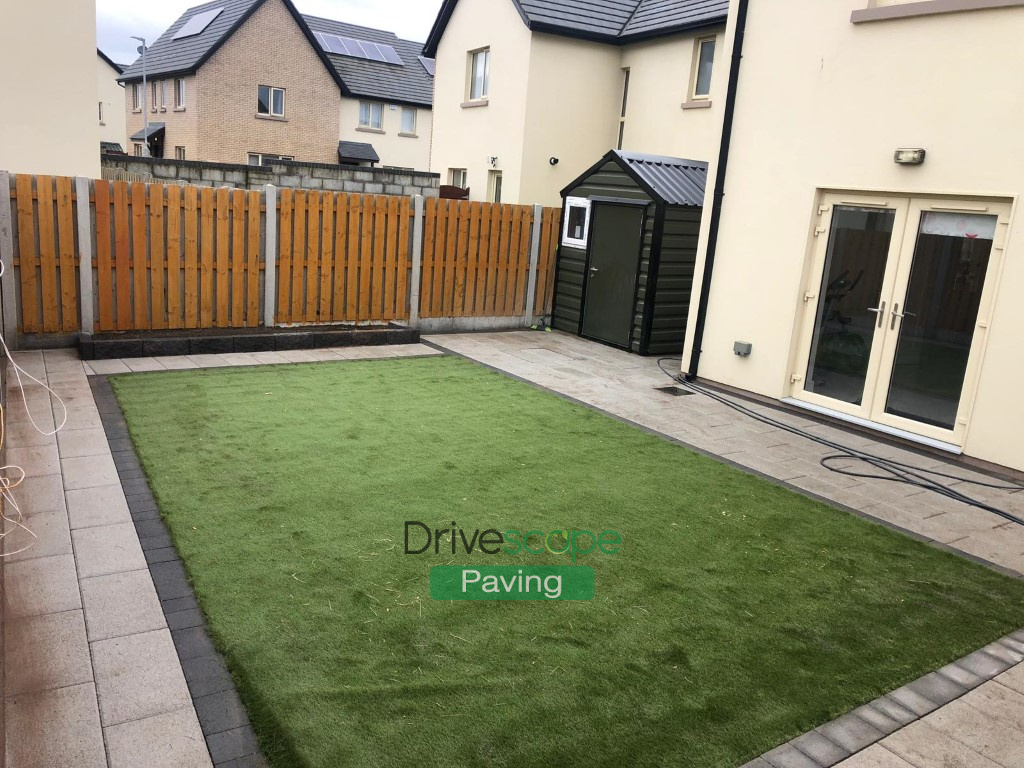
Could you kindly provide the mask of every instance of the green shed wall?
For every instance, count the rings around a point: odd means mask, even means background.
[[[646,354],[674,355],[682,354],[693,286],[696,257],[702,213],[702,208],[668,206],[665,210],[665,219],[661,241],[660,265],[653,309],[653,320]]]

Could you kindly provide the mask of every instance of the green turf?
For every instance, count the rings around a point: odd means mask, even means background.
[[[220,648],[224,651],[273,766],[733,766],[1024,625],[1024,584],[756,478],[589,410],[462,360],[445,358],[333,363],[132,375],[112,379],[142,461]],[[432,564],[563,564],[556,556],[407,556],[401,550],[404,520],[473,529],[616,529],[625,539],[619,554],[584,558],[597,572],[596,598],[589,602],[438,602],[430,600],[428,576]]]

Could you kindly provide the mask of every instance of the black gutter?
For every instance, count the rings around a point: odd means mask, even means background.
[[[709,229],[709,233],[691,356],[688,371],[684,374],[686,381],[693,381],[697,376],[706,323],[707,312],[719,233],[730,147],[747,14],[748,0],[738,0],[736,22],[730,71],[723,122],[723,126]]]

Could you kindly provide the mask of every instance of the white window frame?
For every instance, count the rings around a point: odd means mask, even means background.
[[[160,80],[160,111],[165,112],[167,107],[166,99],[167,93],[167,80]]]
[[[142,88],[141,83],[132,83],[132,105],[133,112],[141,112],[142,106]]]
[[[384,106],[382,102],[364,100],[359,101],[358,127],[365,130],[378,131],[383,132],[383,120]],[[369,112],[369,122],[363,122],[363,107],[365,104],[368,108]],[[377,125],[373,125],[373,120],[375,109],[379,116]]]
[[[691,101],[706,101],[710,100],[711,94],[711,87],[714,75],[715,61],[715,56],[718,52],[717,39],[714,35],[695,40],[694,57],[691,76],[691,83],[689,96]],[[697,93],[698,84],[700,76],[700,65],[702,56],[703,46],[710,43],[714,45],[715,49],[712,55],[712,73],[707,85],[707,92],[702,94]]]
[[[503,172],[500,170],[492,170],[488,172],[488,192],[487,197],[489,202],[496,203],[501,203],[502,193],[498,191],[499,187],[503,190]]]
[[[468,170],[464,168],[449,168],[448,173],[448,177],[449,185],[463,189],[467,188],[468,182]],[[456,183],[456,174],[461,174],[462,184]]]
[[[151,92],[150,94],[151,98],[149,107],[151,112],[158,112],[158,81],[152,79],[151,84]]]
[[[185,147],[183,146],[175,146],[175,160],[185,160],[186,156]]]
[[[400,135],[412,137],[416,136],[417,134],[418,110],[413,107],[403,107],[401,109],[401,127]],[[407,113],[412,113],[412,126],[410,130],[406,130],[405,123],[405,117]]]
[[[99,117],[99,125],[105,125],[104,118],[104,103],[101,101],[98,102],[99,107],[98,111]]]
[[[247,155],[247,165],[254,167],[262,167],[265,159],[270,158],[274,160],[294,161],[294,156],[288,156],[271,153],[265,153],[249,152]],[[255,164],[251,161],[254,157],[258,160]]]
[[[265,85],[258,85],[257,114],[264,117],[277,117],[281,118],[285,117],[286,107],[286,89],[280,87]],[[263,88],[268,89],[268,112],[260,112],[259,90]],[[280,112],[275,111],[275,96],[276,92],[280,92],[281,96],[281,108]]]
[[[181,110],[185,108],[186,100],[186,87],[184,78],[175,78],[174,85],[174,94],[175,104],[174,108],[177,110]]]
[[[489,100],[490,57],[491,51],[489,46],[468,52],[467,86],[466,93],[467,100],[472,102]],[[481,86],[479,94],[475,92],[476,80],[476,64],[478,56],[486,56]]]
[[[565,212],[563,230],[561,243],[565,246],[582,249],[586,249],[588,240],[591,217],[592,204],[590,199],[586,198],[567,196],[565,203]],[[586,212],[585,215],[582,236],[578,238],[570,236],[569,231],[570,218],[569,213],[570,208],[584,208]]]

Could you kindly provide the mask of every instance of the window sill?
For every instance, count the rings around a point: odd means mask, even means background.
[[[917,2],[880,6],[854,10],[851,15],[851,23],[855,24],[869,22],[978,10],[1024,6],[1024,0],[921,0]]]
[[[167,112],[167,108],[165,107],[161,107],[159,111],[162,113],[166,113]]]
[[[142,110],[139,108],[133,108],[132,111],[135,114],[141,114]]]
[[[680,107],[685,110],[694,109],[704,109],[712,107],[712,101],[707,99],[702,100],[694,100],[683,102]]]
[[[418,138],[418,134],[414,133],[401,132],[397,135],[400,137],[411,138]]]
[[[281,122],[288,122],[287,118],[283,116],[271,115],[266,115],[257,113],[255,116],[257,118],[255,119],[266,120]]]
[[[481,107],[486,107],[489,103],[489,99],[483,98],[484,99],[479,99],[467,101],[461,104],[461,108],[465,109]]]
[[[354,130],[361,132],[364,132],[378,134],[382,135],[386,133],[384,130],[369,127],[359,126]]]
[[[182,107],[178,107],[174,108],[173,112],[185,112],[186,108],[183,105]]]

